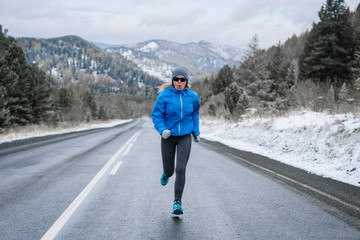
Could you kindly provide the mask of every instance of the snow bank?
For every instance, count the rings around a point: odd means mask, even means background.
[[[207,119],[202,119],[200,123],[201,136],[206,139],[221,142],[234,148],[256,153],[293,166],[321,176],[334,179],[360,187],[360,115],[344,114],[332,115],[307,111],[302,111],[286,117],[270,119],[249,119],[236,123],[232,123],[224,121]]]
[[[0,135],[0,144],[7,142],[32,138],[52,135],[61,134],[72,132],[78,132],[96,128],[106,128],[113,127],[117,125],[132,121],[132,118],[127,120],[113,120],[100,122],[84,123],[76,127],[61,127],[49,130],[48,128],[36,127],[36,124],[32,127],[26,128],[22,131],[14,132],[4,135]]]

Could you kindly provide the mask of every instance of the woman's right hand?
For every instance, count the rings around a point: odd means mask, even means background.
[[[169,137],[171,133],[171,131],[167,129],[163,131],[162,134],[162,138],[166,139],[169,138]]]

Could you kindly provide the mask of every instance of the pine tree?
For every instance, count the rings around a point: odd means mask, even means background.
[[[26,95],[29,88],[28,82],[29,78],[30,70],[28,66],[22,49],[14,38],[6,35],[7,31],[3,31],[0,24],[0,57],[1,55],[0,63],[0,87],[4,88],[3,95],[8,107],[9,114],[8,125],[17,124],[24,125],[30,121],[32,117],[31,114],[30,102]]]
[[[240,98],[240,95],[242,94],[242,90],[241,92],[240,88],[236,82],[232,82],[230,86],[226,88],[225,93],[225,103],[231,114],[233,114],[236,110],[236,108]]]
[[[278,46],[274,47],[274,53],[271,58],[269,63],[268,64],[267,68],[269,72],[269,79],[272,80],[271,86],[271,90],[270,91],[279,97],[283,97],[287,94],[288,90],[294,85],[293,73],[294,75],[291,65],[291,63],[286,59],[285,58],[279,42]]]
[[[351,63],[351,69],[353,76],[354,79],[360,78],[360,4],[359,4],[353,16],[352,21],[352,25],[354,29],[355,35],[355,43],[356,41],[355,48],[354,58],[353,61]]]
[[[259,40],[257,35],[255,34],[248,45],[249,49],[240,63],[240,65],[234,72],[234,77],[236,82],[243,88],[252,96],[257,96],[262,99],[266,98],[270,98],[268,93],[270,90],[270,85],[268,80],[268,76],[266,54],[265,50],[260,49],[258,45]]]
[[[4,87],[0,87],[0,129],[8,125],[9,119],[10,121],[9,109],[7,105],[7,102],[5,98],[6,92],[5,93],[6,89]],[[0,63],[1,65],[1,60]]]
[[[47,120],[47,112],[51,109],[52,105],[50,98],[53,93],[54,89],[53,87],[51,77],[47,76],[45,72],[39,69],[37,66],[33,65],[30,69],[30,77],[29,82],[30,86],[29,87],[28,98],[30,102],[32,116],[31,123],[38,123]]]
[[[230,86],[226,88],[225,93],[225,104],[233,118],[236,119],[241,115],[245,113],[246,108],[248,108],[249,104],[249,99],[247,94],[245,90],[239,86],[236,82],[232,82]]]
[[[63,86],[58,89],[57,93],[56,102],[56,111],[61,121],[69,121],[71,120],[69,116],[70,114],[71,116],[72,109],[74,102],[74,92],[72,88],[68,86],[65,87]]]
[[[359,4],[356,9],[352,19],[352,25],[354,29],[356,36],[356,37],[358,41],[360,37],[360,4]]]
[[[314,25],[304,49],[300,64],[301,77],[305,79],[311,79],[328,87],[332,86],[334,90],[334,98],[336,102],[339,98],[339,92],[343,83],[352,81],[350,62],[353,60],[354,52],[354,41],[353,34],[354,32],[350,20],[350,10],[345,5],[344,0],[327,0],[326,4],[323,5],[319,13],[320,22]]]
[[[227,86],[228,87],[230,85],[233,80],[233,76],[232,69],[227,65],[225,65],[225,66],[221,68],[215,80],[212,84],[213,92],[215,95],[219,93],[224,92]]]

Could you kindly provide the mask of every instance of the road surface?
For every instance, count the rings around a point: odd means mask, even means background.
[[[154,129],[150,119],[137,119],[132,122],[107,129],[101,129],[28,141],[0,148],[0,240],[13,239],[268,239],[360,239],[360,218],[355,215],[349,218],[343,213],[298,188],[286,183],[277,177],[236,160],[234,155],[225,153],[205,141],[198,143],[192,142],[192,151],[188,165],[186,183],[183,199],[184,218],[176,219],[170,216],[173,198],[174,176],[165,187],[160,185],[162,170],[160,150],[160,136]]]

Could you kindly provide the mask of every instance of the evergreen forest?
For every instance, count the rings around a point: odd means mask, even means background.
[[[266,116],[281,115],[293,110],[305,108],[315,111],[326,111],[330,113],[358,112],[360,103],[360,3],[354,13],[350,11],[344,0],[327,0],[318,12],[319,22],[313,24],[312,28],[298,36],[294,35],[283,43],[279,43],[265,50],[259,47],[259,39],[255,33],[248,46],[248,50],[238,66],[225,66],[216,74],[200,82],[196,82],[193,87],[199,94],[202,107],[202,114],[214,117],[221,117],[231,120],[240,120],[244,115],[257,116]]]
[[[8,127],[43,123],[53,125],[63,122],[69,122],[74,124],[84,122],[90,122],[94,120],[125,119],[140,117],[150,112],[156,96],[156,87],[161,84],[160,80],[143,72],[133,63],[125,59],[118,53],[110,53],[76,36],[69,36],[51,39],[22,38],[16,39],[7,35],[7,31],[0,27],[0,128],[4,129]]]

